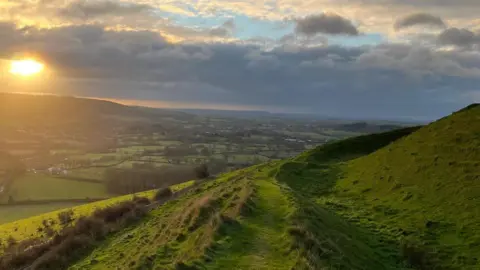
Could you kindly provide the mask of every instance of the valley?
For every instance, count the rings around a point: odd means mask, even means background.
[[[22,166],[20,175],[0,177],[0,211],[25,210],[14,214],[0,215],[0,224],[58,209],[105,199],[119,195],[149,189],[142,187],[126,191],[108,189],[108,173],[132,171],[154,171],[170,179],[171,184],[194,179],[193,169],[205,163],[213,175],[270,161],[291,157],[320,144],[378,130],[388,130],[398,126],[383,124],[361,124],[352,127],[350,121],[303,119],[289,119],[267,114],[257,118],[246,117],[239,112],[236,117],[234,111],[227,117],[215,112],[192,114],[180,111],[125,106],[106,101],[50,96],[35,96],[8,94],[1,94],[3,102],[16,105],[13,110],[0,110],[1,119],[0,128],[1,133],[0,150]]]

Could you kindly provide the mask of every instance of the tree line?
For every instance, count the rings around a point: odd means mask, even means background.
[[[113,194],[130,194],[153,189],[157,189],[192,180],[205,178],[209,176],[208,168],[205,164],[197,167],[176,167],[172,168],[168,167],[164,168],[133,168],[129,169],[121,168],[110,168],[106,170],[104,178],[107,191]]]

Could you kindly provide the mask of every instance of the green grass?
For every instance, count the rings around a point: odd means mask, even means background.
[[[177,200],[168,203],[151,212],[142,222],[113,235],[103,242],[88,256],[72,265],[71,269],[112,269],[125,267],[141,269],[185,269],[192,267],[205,269],[401,269],[401,263],[391,243],[384,243],[373,232],[356,228],[339,217],[300,195],[286,184],[275,179],[272,174],[277,169],[279,164],[272,163],[226,174],[214,181],[203,185]]]
[[[419,269],[478,269],[480,260],[480,229],[480,203],[476,198],[480,198],[480,190],[477,182],[480,165],[480,107],[477,106],[457,113],[420,129],[405,129],[374,135],[358,137],[323,146],[305,153],[293,160],[283,163],[276,172],[277,178],[317,205],[330,211],[353,224],[359,229],[372,231],[381,238],[384,243],[390,242],[400,250],[401,242],[415,247],[417,256],[419,253],[424,259],[410,261]]]
[[[480,154],[480,106],[478,106],[457,113],[421,129],[413,134],[370,155],[360,158],[342,166],[343,175],[335,188],[339,195],[349,197],[374,215],[374,221],[412,239],[417,239],[436,264],[449,269],[477,269],[480,264],[480,245],[474,244],[480,242],[480,188],[479,182]]]
[[[291,269],[295,266],[297,259],[300,255],[297,251],[291,252],[290,249],[293,244],[293,240],[287,235],[288,224],[285,219],[296,210],[286,195],[282,193],[280,186],[273,182],[266,179],[257,179],[254,184],[256,192],[252,199],[252,203],[255,207],[239,221],[237,226],[228,226],[223,233],[218,236],[216,241],[217,246],[210,255],[214,255],[215,259],[212,263],[208,264],[206,268],[213,269]]]
[[[232,180],[237,175],[225,175],[217,180],[201,186],[177,200],[172,201],[154,210],[140,223],[112,236],[87,257],[73,265],[71,269],[111,269],[127,267],[131,268],[142,267],[153,268],[158,267],[174,269],[183,263],[188,264],[201,263],[206,257],[206,251],[211,249],[216,234],[224,222],[225,217],[235,218],[241,209],[239,209],[249,195],[248,191],[251,186],[250,182],[244,178]],[[235,197],[239,194],[244,196]]]
[[[6,194],[3,195],[2,202],[6,202],[11,195],[15,201],[40,200],[50,200],[73,199],[100,198],[110,197],[112,195],[107,193],[103,184],[82,182],[67,180],[60,178],[53,177],[48,175],[38,173],[34,174],[29,173],[19,178],[15,179],[11,187]]]
[[[73,210],[75,217],[85,216],[91,214],[95,209],[102,208],[124,201],[132,199],[133,195],[126,195],[124,196],[116,197],[109,199],[73,207],[74,208],[67,208],[48,213],[19,220],[13,222],[0,225],[0,239],[6,239],[10,236],[14,237],[17,240],[23,240],[29,238],[38,236],[37,228],[42,226],[42,220],[58,220],[58,213],[69,209]],[[194,180],[170,187],[174,191],[178,191],[194,184]],[[135,194],[141,197],[153,197],[156,191],[154,189],[153,191],[148,191]]]

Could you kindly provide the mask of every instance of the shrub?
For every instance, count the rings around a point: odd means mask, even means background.
[[[96,210],[93,214],[93,217],[98,218],[108,223],[113,222],[120,219],[121,218],[127,213],[133,210],[136,206],[136,204],[132,201],[128,201],[126,202],[122,202],[122,203],[105,208]]]
[[[154,197],[154,200],[158,201],[163,199],[171,197],[173,194],[173,193],[170,188],[166,187],[168,188],[162,188],[157,191]]]
[[[210,175],[208,168],[209,167],[205,164],[203,164],[195,168],[195,174],[198,179],[204,179],[209,177]]]
[[[135,203],[139,205],[149,205],[151,202],[148,198],[144,197],[140,197],[134,196],[133,200],[134,202]]]
[[[402,257],[406,260],[409,265],[418,269],[425,270],[429,269],[433,269],[433,268],[428,259],[428,252],[418,244],[411,242],[407,241],[403,241],[401,244],[401,253]]]
[[[60,224],[64,226],[69,224],[73,221],[73,217],[74,213],[72,210],[69,210],[62,212],[58,214],[58,218],[60,222]]]
[[[104,221],[94,217],[81,217],[77,222],[75,225],[73,234],[78,235],[87,235],[91,237],[92,239],[97,240],[101,239],[108,233],[108,229]]]
[[[47,237],[51,237],[55,234],[55,230],[54,230],[50,227],[45,227],[44,232]]]
[[[11,247],[17,244],[17,240],[11,236],[10,235],[7,239],[7,246]]]
[[[73,235],[68,237],[58,245],[54,247],[47,252],[32,264],[32,269],[60,269],[64,268],[68,266],[69,258],[71,254],[83,249],[87,247],[92,245],[93,241],[91,238],[85,235]]]

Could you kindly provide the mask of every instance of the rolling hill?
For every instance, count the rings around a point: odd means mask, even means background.
[[[61,125],[66,126],[70,125],[75,128],[80,124],[80,128],[84,128],[92,126],[96,123],[95,128],[100,128],[113,120],[120,121],[150,121],[162,117],[168,117],[174,115],[177,117],[189,117],[187,113],[166,110],[122,105],[114,102],[103,100],[63,96],[47,95],[36,95],[5,93],[0,93],[0,128],[7,126],[22,127],[29,126],[52,127]]]
[[[91,238],[88,242],[71,241],[40,251],[30,265],[34,269],[133,269],[404,269],[480,269],[480,144],[480,105],[473,105],[426,126],[398,130],[353,138],[325,145],[306,152],[295,158],[268,163],[229,173],[195,187],[182,196],[169,200],[161,206],[153,208],[141,219],[114,232]],[[77,243],[74,249],[68,249],[72,242]],[[7,265],[4,258],[3,267]]]

